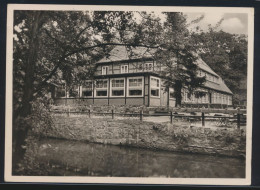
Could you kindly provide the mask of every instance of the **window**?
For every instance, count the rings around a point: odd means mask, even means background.
[[[142,71],[143,69],[143,63],[139,63],[138,68],[139,71]]]
[[[216,93],[212,93],[212,103],[216,103],[217,102],[216,99]]]
[[[89,97],[93,96],[92,92],[93,86],[92,81],[86,81],[82,87],[82,97]]]
[[[212,75],[210,73],[208,76],[208,80],[211,81],[212,81]]]
[[[192,93],[189,100],[191,100],[189,101],[193,103],[195,101],[195,97],[194,93]]]
[[[128,65],[122,65],[121,68],[121,73],[128,73]]]
[[[202,103],[202,97],[197,97],[197,101],[198,103]]]
[[[128,78],[128,96],[143,96],[143,78],[141,77],[137,77],[133,78]]]
[[[174,91],[175,90],[171,89],[169,91],[169,97],[170,99],[174,99],[175,98],[174,95]]]
[[[65,98],[66,96],[66,86],[67,85],[63,84],[62,85],[56,88],[56,97],[59,98]]]
[[[151,96],[154,97],[160,97],[160,79],[153,77],[151,77]]]
[[[202,103],[207,103],[207,94],[205,93],[202,97]]]
[[[145,63],[145,70],[148,71],[152,71],[153,69],[153,63]]]
[[[108,66],[102,66],[102,75],[107,75],[108,73]]]
[[[187,102],[188,100],[188,94],[186,90],[184,92],[184,102]]]
[[[79,86],[75,85],[74,85],[70,87],[69,90],[69,97],[70,97],[74,98],[79,96]]]
[[[117,97],[124,96],[125,87],[125,83],[124,78],[120,78],[122,79],[111,79],[111,93],[110,91],[111,97]]]
[[[108,91],[107,93],[108,89],[108,83],[107,85],[108,81],[106,80],[97,80],[96,83],[95,88],[96,86],[95,90],[96,94],[94,95],[97,97],[107,97],[108,95]]]
[[[228,105],[232,105],[232,96],[228,96]]]
[[[200,70],[199,71],[199,76],[202,77],[203,72]]]

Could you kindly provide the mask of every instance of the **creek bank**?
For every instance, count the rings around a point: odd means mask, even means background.
[[[53,126],[46,132],[46,136],[56,138],[61,138],[71,140],[75,140],[86,141],[96,143],[129,146],[133,147],[172,151],[187,153],[195,153],[236,157],[244,157],[246,148],[246,135],[244,131],[239,129],[226,129],[224,128],[214,129],[198,127],[179,127],[169,123],[157,123],[126,119],[119,120],[115,119],[97,118],[88,118],[88,116],[82,115],[53,115]],[[35,130],[36,134],[40,131]]]

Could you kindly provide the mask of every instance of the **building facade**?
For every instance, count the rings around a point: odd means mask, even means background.
[[[129,59],[127,50],[123,46],[118,46],[112,50],[109,57],[101,59],[100,61],[96,63],[96,72],[93,80],[84,81],[82,85],[74,86],[73,88],[67,89],[65,84],[57,88],[55,92],[55,104],[71,104],[88,105],[92,104],[97,105],[130,105],[154,107],[159,106],[166,106],[175,107],[175,99],[173,96],[174,89],[170,89],[166,90],[163,80],[160,77],[159,72],[164,68],[152,59],[152,55],[143,48],[135,48],[133,52],[137,54]],[[196,90],[198,90],[205,95],[198,98],[193,95],[189,98],[186,90],[184,89],[182,93],[182,103],[188,106],[197,105],[208,106],[206,105],[225,106],[232,106],[232,93],[221,78],[221,77],[214,72],[206,63],[199,59],[197,65],[198,63],[199,70],[198,75],[207,77],[204,85]]]

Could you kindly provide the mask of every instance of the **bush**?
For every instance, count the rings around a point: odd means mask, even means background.
[[[38,150],[37,144],[36,142],[41,138],[46,136],[48,131],[52,128],[53,124],[53,119],[51,115],[50,110],[49,99],[44,97],[38,99],[31,104],[32,108],[31,114],[25,118],[19,117],[14,122],[14,133],[16,133],[14,137],[13,147],[16,153],[15,148],[19,149],[19,145],[22,151],[23,149],[22,155],[18,153],[18,156],[21,156],[21,160],[17,160],[16,163],[12,163],[15,165],[13,173],[17,174],[23,174],[23,172],[28,173],[25,171],[31,171],[32,168],[37,168],[39,164],[35,161],[34,156]],[[22,135],[25,140],[21,142],[19,135]]]

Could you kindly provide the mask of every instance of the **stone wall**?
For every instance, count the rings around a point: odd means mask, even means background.
[[[163,150],[185,152],[222,155],[236,157],[243,157],[245,153],[246,142],[245,137],[245,131],[238,129],[226,129],[222,128],[213,130],[213,129],[198,127],[179,127],[169,123],[158,124],[131,119],[123,119],[119,120],[117,119],[93,118],[89,118],[85,115],[72,115],[68,116],[66,115],[56,114],[54,117],[54,123],[51,130],[48,131],[47,136],[57,138],[63,138],[73,140],[77,140],[100,143],[118,145],[125,145],[129,146]]]

